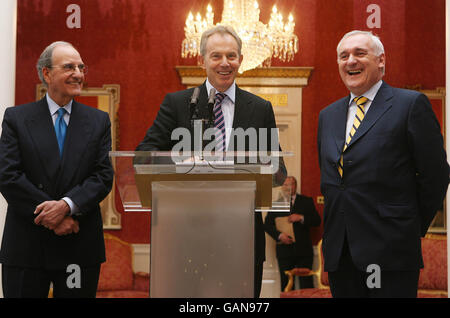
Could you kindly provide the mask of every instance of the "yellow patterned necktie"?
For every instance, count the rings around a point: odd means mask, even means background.
[[[365,96],[362,96],[354,98],[354,100],[357,106],[357,109],[354,121],[348,137],[347,137],[338,165],[338,171],[341,177],[343,176],[343,154],[347,148],[351,141],[352,137],[353,137],[365,116],[365,111],[364,107],[368,100]]]

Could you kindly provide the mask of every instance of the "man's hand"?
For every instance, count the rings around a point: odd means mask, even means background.
[[[281,233],[279,236],[279,241],[283,244],[290,245],[288,244],[293,244],[293,240],[290,236],[285,233]]]
[[[54,230],[55,234],[60,236],[74,233],[74,234],[78,233],[79,229],[79,222],[71,217],[70,216],[66,216],[62,221]]]
[[[299,222],[303,223],[304,221],[304,215],[300,214],[298,214],[294,213],[294,214],[289,215],[288,220],[289,223]]]
[[[35,210],[33,214],[40,214],[34,219],[35,224],[44,226],[49,229],[54,230],[63,220],[70,210],[70,208],[67,203],[63,199],[58,201],[45,201],[38,205]]]

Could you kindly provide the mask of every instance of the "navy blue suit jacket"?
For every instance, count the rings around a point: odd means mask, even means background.
[[[372,103],[365,117],[344,154],[344,177],[340,177],[337,168],[344,144],[349,96],[337,101],[321,111],[319,116],[318,139],[318,149],[321,174],[321,190],[325,198],[324,217],[323,250],[326,271],[333,271],[337,269],[343,243],[346,236],[353,261],[358,268],[365,271],[369,264],[378,264],[382,270],[414,270],[423,266],[420,237],[424,236],[436,212],[442,203],[447,189],[449,178],[449,171],[440,128],[427,97],[419,92],[395,88],[383,83]]]
[[[73,101],[69,124],[67,130],[63,157],[60,158],[55,131],[45,97],[39,101],[6,109],[4,116],[0,141],[0,190],[8,203],[8,207],[0,255],[0,262],[12,266],[54,269],[64,269],[70,264],[77,264],[81,266],[97,265],[105,260],[105,254],[101,214],[99,204],[111,190],[113,178],[113,172],[109,157],[111,146],[110,121],[108,114],[97,109]],[[34,211],[37,205],[48,200],[58,200],[67,196],[80,208],[79,220],[79,233],[60,236],[42,226],[34,224]]]

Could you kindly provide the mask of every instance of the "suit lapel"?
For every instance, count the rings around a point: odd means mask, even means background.
[[[59,170],[60,164],[60,158],[58,145],[55,131],[46,99],[45,97],[36,103],[35,111],[25,120],[25,124],[32,139],[41,162],[41,166],[45,171],[49,180],[53,180]]]
[[[240,127],[244,128],[248,128],[249,123],[251,118],[250,117],[254,107],[253,103],[242,94],[242,90],[236,85],[235,108],[232,128],[236,128]],[[199,98],[198,105],[205,105],[201,111],[207,111],[208,93],[206,87],[206,81],[200,86],[200,93]],[[190,128],[190,122],[188,126]]]
[[[74,100],[72,106],[72,111],[71,113],[65,141],[62,162],[62,168],[57,184],[70,184],[71,179],[81,164],[81,160],[91,137],[92,132],[92,128],[88,117],[83,110],[82,106]]]
[[[294,200],[294,201],[291,205],[291,213],[297,210],[297,207],[295,207],[299,204],[300,198],[301,197],[297,194],[296,193]],[[292,200],[292,197],[289,199]]]
[[[365,135],[368,131],[387,110],[393,105],[391,100],[393,96],[392,90],[390,86],[384,83],[383,83],[373,101],[368,111],[352,139],[347,149],[353,144],[360,138]]]
[[[336,161],[339,160],[340,155],[342,152],[344,145],[345,139],[346,127],[348,108],[350,98],[350,94],[348,97],[344,98],[340,104],[336,107],[334,115],[332,125],[334,125],[332,130],[334,133],[335,142],[337,149],[336,157]]]
[[[208,118],[209,116],[208,103],[208,98],[209,94],[207,91],[206,85],[206,81],[201,85],[199,86],[200,90],[200,94],[199,94],[197,106],[199,109],[199,113],[200,117],[204,118]],[[188,123],[187,127],[190,127],[190,111],[188,114]],[[189,96],[189,100],[190,98],[192,96]],[[187,103],[189,106],[189,101]]]
[[[254,105],[249,99],[245,98],[245,94],[242,94],[242,90],[236,85],[235,107],[234,114],[233,123],[232,127],[235,129],[241,127],[244,129],[248,128],[251,119],[251,115],[253,111]]]

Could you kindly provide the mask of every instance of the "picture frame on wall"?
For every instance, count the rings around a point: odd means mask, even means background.
[[[433,110],[439,122],[444,140],[444,148],[446,144],[446,136],[445,132],[446,124],[445,120],[446,116],[445,109],[445,104],[446,100],[445,95],[445,87],[438,87],[433,90],[418,90],[425,94],[429,99]],[[429,232],[434,233],[447,233],[447,220],[446,205],[445,198],[440,208],[437,212],[429,228]]]

